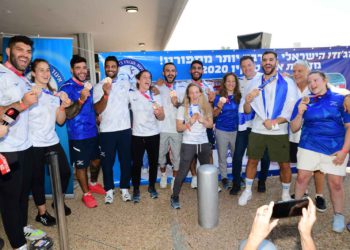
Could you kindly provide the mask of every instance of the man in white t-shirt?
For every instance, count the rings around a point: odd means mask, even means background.
[[[169,151],[170,146],[171,158],[173,166],[173,177],[171,181],[171,187],[173,187],[174,179],[176,177],[176,173],[179,169],[180,156],[180,152],[182,140],[182,133],[178,133],[176,129],[176,121],[177,109],[182,102],[185,95],[188,84],[185,82],[175,82],[177,71],[174,63],[170,62],[163,65],[163,71],[164,81],[158,82],[156,87],[159,89],[160,95],[163,105],[165,115],[165,119],[163,121],[159,121],[160,125],[160,140],[159,157],[158,162],[160,166],[161,174],[160,187],[165,189],[167,185],[166,162],[166,155]]]
[[[248,160],[246,172],[246,187],[239,199],[239,205],[244,206],[252,196],[251,188],[256,174],[257,165],[267,147],[270,160],[278,163],[280,167],[280,177],[282,184],[282,200],[287,200],[291,199],[289,192],[291,180],[291,176],[288,133],[288,123],[295,103],[297,99],[295,84],[289,79],[284,79],[277,71],[278,62],[277,55],[274,51],[265,51],[262,56],[262,67],[265,74],[259,79],[253,80],[247,89],[244,106],[244,113],[251,113],[253,109],[256,113],[252,123],[252,131],[249,136],[248,149]]]
[[[116,154],[118,151],[118,158],[120,165],[120,185],[122,201],[130,201],[131,197],[128,191],[130,187],[131,171],[131,129],[128,94],[131,84],[126,80],[121,81],[117,78],[119,66],[116,56],[108,56],[105,61],[105,72],[107,77],[95,86],[94,91],[94,106],[96,113],[101,116],[100,129],[101,163],[103,172],[104,187],[106,191],[105,200],[105,204],[111,204],[114,199],[114,189],[113,168],[115,161]]]
[[[26,238],[30,240],[36,240],[43,237],[47,234],[40,230],[35,230],[27,225],[28,209],[28,199],[31,187],[32,169],[32,145],[28,137],[28,108],[38,101],[38,93],[31,89],[31,86],[28,80],[24,75],[25,71],[30,63],[32,56],[32,51],[33,43],[31,39],[25,36],[15,36],[10,38],[6,53],[9,59],[4,65],[0,64],[0,118],[10,108],[14,108],[21,112],[16,121],[8,130],[8,134],[0,139],[0,158],[2,167],[7,166],[9,173],[1,171],[0,176],[0,210],[5,231],[12,248],[17,249],[27,249],[26,243]]]
[[[254,115],[253,113],[247,114],[244,113],[243,107],[245,95],[245,91],[249,86],[250,82],[253,80],[261,79],[262,73],[256,71],[256,65],[252,56],[243,56],[240,60],[240,64],[244,77],[239,81],[240,85],[240,90],[242,94],[242,100],[239,106],[239,123],[237,136],[235,146],[235,150],[232,157],[232,166],[233,184],[229,194],[233,195],[237,195],[241,188],[241,177],[242,163],[244,155],[248,145],[248,138],[251,131],[251,125]],[[266,187],[265,182],[267,178],[270,163],[267,151],[266,149],[263,156],[261,160],[261,168],[259,176],[258,187],[258,192],[266,192]]]

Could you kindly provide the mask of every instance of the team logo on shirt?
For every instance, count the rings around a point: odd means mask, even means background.
[[[118,80],[124,80],[128,81],[132,84],[134,85],[136,84],[136,80],[135,76],[141,71],[145,69],[145,67],[139,62],[133,59],[127,58],[119,61],[119,65]]]
[[[330,106],[333,106],[338,107],[338,103],[335,101],[330,101]]]

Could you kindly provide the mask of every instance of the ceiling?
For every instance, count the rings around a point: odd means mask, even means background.
[[[138,51],[142,50],[151,51],[164,49],[186,5],[188,0],[0,0],[0,32],[4,35],[20,34],[34,36],[75,37],[75,47],[78,33],[91,33],[94,39],[95,52],[120,51]],[[140,12],[133,14],[128,14],[125,10],[125,6],[137,6]],[[138,43],[145,43],[145,46],[140,47]],[[1,38],[0,49],[2,46],[2,39]]]

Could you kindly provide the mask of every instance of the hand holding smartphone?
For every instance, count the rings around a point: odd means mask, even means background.
[[[304,198],[299,200],[295,200],[276,202],[274,205],[272,214],[271,218],[285,218],[290,217],[301,216],[302,214],[302,209],[304,208],[308,209],[307,208],[309,204],[309,200],[306,198]]]

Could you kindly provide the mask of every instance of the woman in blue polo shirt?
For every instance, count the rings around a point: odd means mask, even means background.
[[[238,127],[238,109],[241,97],[238,78],[234,73],[227,73],[223,78],[220,88],[219,96],[217,94],[214,103],[214,109],[213,114],[216,119],[215,125],[216,137],[216,145],[218,152],[219,164],[219,168],[221,175],[221,179],[223,187],[227,190],[230,186],[227,177],[227,164],[226,160],[228,147],[233,154],[235,148],[235,144]]]
[[[302,129],[301,137],[297,153],[298,171],[295,194],[296,200],[302,197],[315,170],[319,170],[328,175],[328,182],[334,211],[333,222],[333,231],[340,233],[345,229],[345,222],[343,214],[344,210],[344,197],[343,178],[346,174],[346,167],[348,160],[348,154],[350,147],[350,115],[345,112],[343,106],[344,96],[333,92],[327,87],[327,78],[323,72],[315,71],[308,74],[308,86],[312,94],[299,100],[295,105],[291,119],[291,128],[294,133]]]

